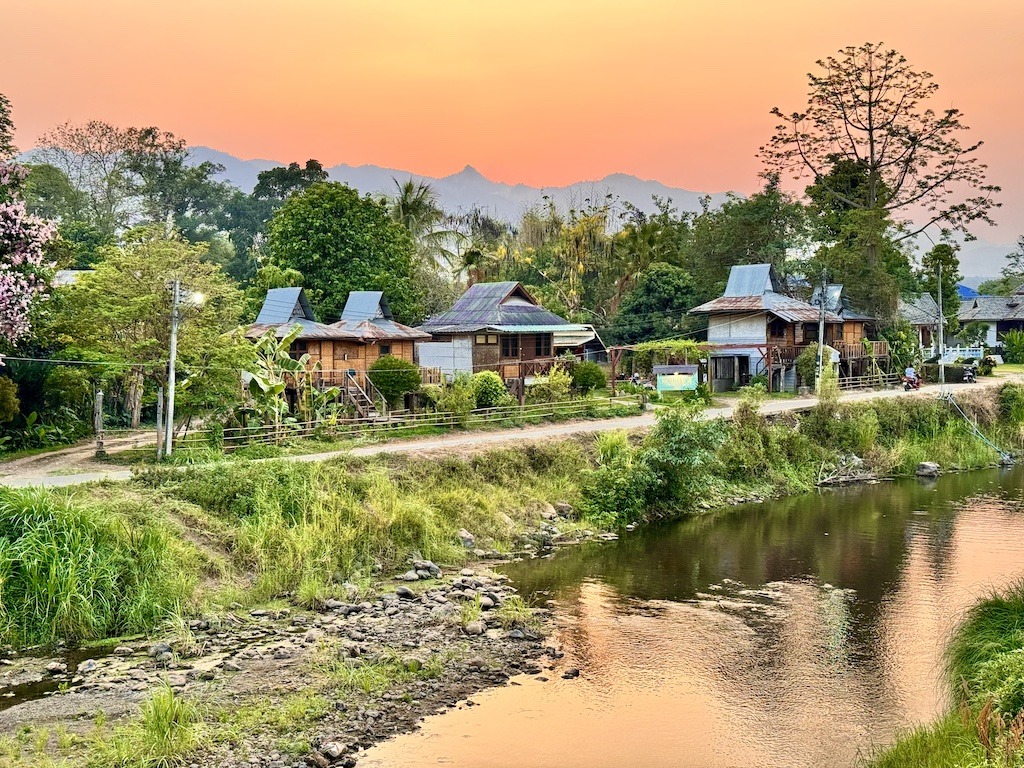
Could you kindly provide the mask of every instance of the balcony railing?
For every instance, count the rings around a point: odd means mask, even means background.
[[[879,359],[889,357],[890,353],[889,343],[885,341],[871,341],[851,342],[833,341],[826,344],[839,352],[840,360],[857,360],[871,358]],[[792,365],[796,359],[809,345],[774,345],[769,341],[768,347],[773,365]]]

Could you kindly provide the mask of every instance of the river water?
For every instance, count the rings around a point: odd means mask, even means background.
[[[489,691],[446,714],[429,718],[421,730],[377,746],[360,761],[361,768],[399,768],[441,765],[465,768],[565,768],[788,766],[813,768],[851,766],[908,727],[931,720],[945,707],[941,652],[956,621],[979,596],[1024,574],[1024,467],[840,489],[732,509],[715,517],[688,520],[635,532],[613,543],[589,544],[504,568],[522,593],[553,602],[558,628],[556,640],[566,654],[544,682],[523,675],[513,685]],[[578,666],[580,678],[562,680],[561,670]]]

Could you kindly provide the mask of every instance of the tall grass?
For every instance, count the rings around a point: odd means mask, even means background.
[[[494,451],[470,459],[426,460],[378,459],[367,462],[225,464],[182,470],[152,470],[139,477],[139,482],[156,487],[164,497],[195,503],[230,525],[230,548],[238,565],[256,576],[250,596],[257,600],[295,591],[303,604],[314,605],[328,597],[330,580],[377,567],[396,567],[414,555],[445,562],[459,562],[466,556],[457,532],[463,527],[491,546],[507,548],[540,503],[572,498],[577,491],[573,479],[585,459],[577,443],[569,441],[554,446]]]
[[[19,646],[63,640],[91,639],[146,631],[162,619],[178,611],[191,592],[195,580],[184,565],[186,549],[149,515],[146,509],[129,503],[106,506],[78,502],[73,498],[40,490],[0,489],[0,641]]]

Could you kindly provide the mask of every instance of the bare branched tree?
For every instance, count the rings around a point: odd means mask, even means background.
[[[825,190],[848,207],[883,212],[902,226],[898,238],[909,238],[932,226],[940,227],[944,234],[959,232],[971,239],[968,225],[979,220],[992,224],[990,213],[999,205],[992,196],[1000,189],[986,182],[987,167],[977,153],[983,142],[961,143],[967,128],[958,109],[935,110],[927,105],[939,87],[930,72],[914,70],[900,52],[884,49],[882,44],[866,43],[816,62],[822,72],[809,74],[808,104],[804,111],[785,115],[777,106],[771,112],[781,120],[771,141],[759,152],[769,170],[801,178],[812,177],[817,185],[828,185],[831,171],[839,162],[853,163],[864,170],[868,180],[860,195],[849,197],[839,188]]]

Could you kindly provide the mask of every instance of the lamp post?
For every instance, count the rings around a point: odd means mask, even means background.
[[[172,283],[172,299],[171,322],[167,401],[164,437],[164,457],[171,457],[173,446],[176,372],[177,340],[178,331],[181,319],[181,286],[180,279],[175,278]],[[194,306],[202,303],[204,298],[202,294],[189,292],[189,300]]]

